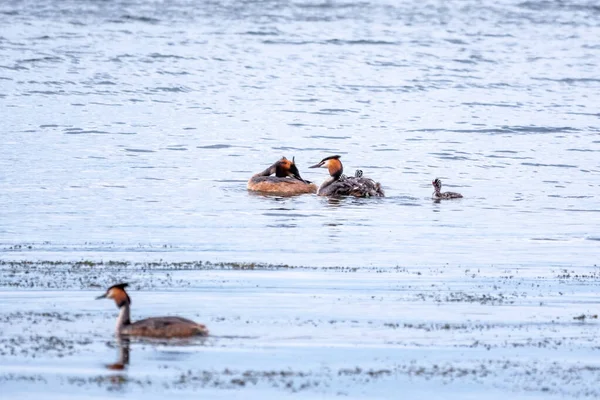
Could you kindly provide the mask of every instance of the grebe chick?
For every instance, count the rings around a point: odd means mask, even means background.
[[[343,174],[343,166],[338,155],[334,155],[325,158],[318,163],[308,168],[328,168],[330,178],[323,182],[317,193],[320,196],[330,196],[334,197],[341,196],[370,197],[384,197],[384,192],[381,187],[380,183],[376,182],[371,179],[363,177],[361,170],[357,170],[354,177],[348,177]]]
[[[113,299],[120,310],[117,320],[116,331],[117,335],[153,337],[156,338],[178,338],[194,336],[208,336],[208,330],[204,325],[196,323],[190,320],[178,317],[156,317],[144,319],[133,323],[130,320],[130,307],[131,301],[124,288],[128,286],[127,282],[111,286],[105,293],[95,299],[101,299],[106,298]]]
[[[295,159],[289,160],[283,157],[263,171],[252,176],[247,183],[247,189],[251,191],[284,195],[293,195],[309,193],[315,193],[317,190],[317,186],[311,182],[301,178],[299,171],[295,163]]]
[[[463,198],[463,197],[460,193],[452,192],[441,192],[442,183],[441,180],[436,178],[436,179],[432,181],[432,184],[435,190],[432,196],[434,200],[435,199],[448,199]]]

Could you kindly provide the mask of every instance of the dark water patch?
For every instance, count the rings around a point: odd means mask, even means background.
[[[296,228],[299,226],[296,224],[285,224],[281,223],[283,224],[276,224],[266,225],[266,227],[271,228],[282,228],[286,229],[287,228]]]
[[[21,63],[30,63],[49,62],[56,63],[64,61],[64,59],[60,57],[54,56],[47,56],[45,57],[34,58],[28,59],[19,60],[16,62]]]
[[[182,56],[172,54],[152,53],[148,55],[149,58],[156,59],[173,59],[188,60],[192,60],[195,58],[190,58]],[[124,56],[131,57],[136,57],[134,56],[129,55],[125,55],[123,56],[118,56],[121,57],[126,57]]]
[[[204,149],[222,149],[234,147],[232,145],[222,144],[213,144],[215,145],[197,146],[196,146],[197,148]]]
[[[288,212],[282,213],[268,212],[266,212],[261,215],[275,217],[295,218],[305,217],[309,217],[312,215],[308,214],[301,214]]]
[[[274,40],[270,39],[268,40],[263,40],[263,44],[270,44],[291,45],[295,45],[302,46],[300,45],[315,43],[307,40]]]
[[[160,70],[156,72],[161,75],[181,76],[187,75],[191,75],[189,72],[185,71],[170,71]]]
[[[529,157],[525,156],[521,157],[509,156],[496,155],[492,154],[493,155],[487,155],[484,157],[488,158],[501,159],[505,159],[524,160],[533,159],[533,157]]]
[[[157,151],[145,149],[127,148],[123,149],[128,152],[141,153],[153,153]]]
[[[60,125],[52,124],[46,124],[44,125],[40,125],[39,128],[58,128],[59,126]]]
[[[171,87],[157,87],[151,88],[147,87],[146,89],[150,91],[151,92],[171,92],[176,93],[180,92],[183,93],[187,93],[192,91],[192,89],[184,86],[173,86]]]
[[[110,20],[109,22],[117,23],[134,22],[139,22],[151,24],[158,24],[160,21],[160,19],[152,17],[142,16],[133,15],[129,14],[125,14],[120,17],[120,19],[114,20]]]
[[[141,177],[137,179],[143,180],[147,180],[162,181],[167,180],[163,178],[146,177]]]
[[[600,150],[585,149],[569,148],[571,149],[566,149],[566,151],[579,152],[597,152]]]
[[[349,89],[353,91],[367,90],[367,91],[376,93],[387,92],[394,93],[398,92],[403,93],[412,92],[416,90],[419,91],[423,90],[423,88],[419,86],[414,86],[404,85],[398,86],[376,85],[362,85],[351,84],[347,85],[342,85],[337,87],[342,90]]]
[[[542,241],[557,242],[564,241],[566,240],[554,238],[545,238],[541,237],[543,238],[532,238],[529,240],[536,241]]]
[[[388,148],[384,149],[374,149],[374,151],[381,152],[396,152],[400,151],[399,149],[391,148]]]
[[[590,12],[593,14],[600,13],[600,5],[593,3],[595,2],[586,3],[582,3],[567,1],[560,1],[542,0],[540,1],[526,1],[518,4],[517,6],[523,8],[535,11],[579,11]]]
[[[28,70],[28,68],[23,66],[17,65],[12,66],[4,65],[0,65],[0,68],[17,71],[20,70]]]
[[[297,99],[294,101],[303,102],[313,103],[316,102],[320,102],[323,100],[316,98],[309,98],[307,99]]]
[[[531,77],[532,80],[547,81],[548,81],[571,84],[582,83],[600,83],[600,79],[598,78],[555,78],[535,77]]]
[[[449,38],[445,39],[442,39],[445,41],[452,44],[465,45],[469,44],[465,41],[461,39]]]
[[[259,36],[278,36],[282,33],[278,29],[274,29],[272,30],[251,31],[247,31],[238,33],[238,35]]]
[[[476,64],[477,62],[475,60],[471,59],[452,59],[452,61],[465,64]]]
[[[321,139],[327,139],[340,140],[351,139],[351,137],[349,136],[334,136],[316,135],[312,135],[314,136],[309,136],[306,138]]]
[[[538,134],[553,133],[558,133],[562,132],[566,133],[575,132],[579,132],[582,130],[571,127],[551,127],[529,126],[502,126],[498,128],[486,129],[431,129],[409,130],[409,132],[442,132],[465,133],[479,133],[502,134],[512,133],[521,134],[527,134],[534,133]]]
[[[339,2],[324,1],[320,2],[298,2],[294,3],[294,7],[302,9],[317,9],[321,10],[346,9],[351,8],[353,9],[366,7],[370,6],[370,3],[358,1],[354,2]]]
[[[571,115],[582,115],[591,116],[600,117],[600,113],[594,113],[576,112],[567,112],[564,114]]]
[[[315,112],[311,112],[311,114],[328,115],[334,115],[344,113],[358,113],[359,111],[348,109],[320,109],[319,111]]]
[[[600,241],[600,237],[586,237],[586,240],[595,241]]]
[[[309,45],[313,44],[322,45],[329,45],[342,46],[346,45],[353,46],[397,46],[401,44],[401,42],[394,41],[376,40],[363,39],[359,40],[330,39],[326,40],[296,40],[284,39],[278,40],[272,39],[262,40],[262,44],[287,45]]]
[[[548,195],[548,197],[558,198],[575,199],[579,199],[592,198],[595,196],[585,195],[581,195],[577,196],[573,195]]]
[[[521,165],[539,167],[548,167],[567,168],[579,168],[575,165],[561,164],[551,164],[535,163],[523,162],[525,163],[521,163]]]
[[[38,90],[34,90],[30,91],[26,91],[24,95],[22,96],[26,96],[34,94],[45,95],[69,95],[69,93],[64,90],[50,91],[51,90],[46,91]]]
[[[183,146],[170,146],[165,148],[166,150],[177,151],[187,151],[188,149],[182,145]]]
[[[469,102],[467,103],[462,103],[463,105],[470,106],[477,106],[494,107],[498,107],[517,108],[521,106],[520,102],[516,104],[496,103],[485,103],[473,102]]]
[[[394,46],[402,43],[397,41],[373,40],[366,39],[354,40],[330,39],[323,42],[327,44],[340,45],[368,45],[383,46],[390,45]]]
[[[86,130],[78,129],[74,129],[72,130],[66,130],[65,129],[64,134],[76,135],[74,134],[107,134],[110,132],[98,130]]]

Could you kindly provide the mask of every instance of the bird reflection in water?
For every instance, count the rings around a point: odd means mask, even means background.
[[[128,338],[117,338],[117,346],[119,350],[119,356],[116,362],[111,364],[107,364],[106,368],[110,370],[121,371],[126,369],[129,364],[130,358],[130,342]]]

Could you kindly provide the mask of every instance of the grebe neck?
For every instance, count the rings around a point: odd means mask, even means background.
[[[130,307],[129,303],[125,303],[120,307],[120,311],[117,319],[116,330],[117,334],[119,334],[124,327],[131,324],[130,319]]]

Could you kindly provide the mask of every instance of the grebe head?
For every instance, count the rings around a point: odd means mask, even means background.
[[[437,178],[431,182],[435,190],[437,191],[441,190],[442,184],[441,180]]]
[[[283,157],[271,166],[274,174],[278,177],[286,177],[290,176],[300,180],[303,180],[300,175],[299,171],[295,163],[295,156],[291,161],[284,157]]]
[[[108,288],[106,292],[102,295],[95,299],[101,299],[106,298],[114,300],[118,308],[121,308],[122,306],[131,304],[131,300],[125,290],[128,285],[127,283],[121,283],[112,286]]]
[[[341,156],[339,155],[330,156],[325,158],[318,163],[308,168],[327,168],[331,176],[337,179],[342,175],[343,171],[343,167],[341,161],[339,160]]]

